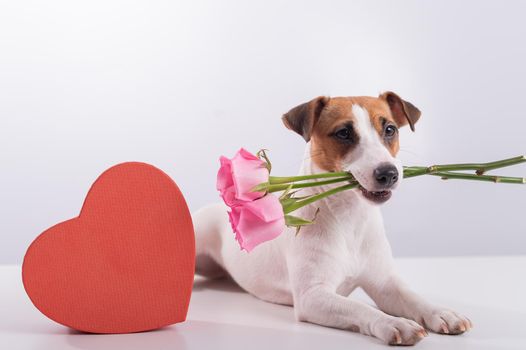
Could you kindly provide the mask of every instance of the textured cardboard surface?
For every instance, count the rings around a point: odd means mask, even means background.
[[[104,172],[91,187],[78,217],[58,224],[50,228],[37,237],[27,250],[24,260],[22,273],[24,286],[33,304],[45,315],[56,322],[81,331],[97,333],[120,333],[146,331],[185,321],[193,283],[195,254],[193,226],[188,208],[181,192],[169,176],[151,165],[131,162],[117,165]]]

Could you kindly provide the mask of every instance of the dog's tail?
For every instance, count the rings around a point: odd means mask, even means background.
[[[195,273],[208,278],[221,278],[228,275],[222,266],[220,261],[220,252],[222,244],[221,235],[221,229],[223,222],[219,222],[225,219],[227,214],[223,205],[217,204],[201,208],[192,215],[195,233],[196,258],[195,265]]]

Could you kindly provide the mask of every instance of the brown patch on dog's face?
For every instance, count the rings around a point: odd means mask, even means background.
[[[355,122],[351,111],[352,103],[349,98],[340,98],[332,98],[322,111],[311,138],[311,156],[314,163],[322,169],[329,171],[342,171],[341,164],[343,158],[356,147],[359,141],[359,137],[354,128]]]
[[[399,150],[399,140],[398,125],[393,116],[390,108],[386,101],[380,98],[366,97],[357,97],[355,99],[357,104],[366,109],[370,117],[371,123],[374,127],[380,139],[393,157],[396,157]]]
[[[355,103],[367,110],[370,117],[370,121],[385,146],[393,157],[398,153],[399,145],[397,125],[391,113],[388,103],[384,99],[369,97],[338,97],[330,99],[321,112],[318,120],[313,130],[311,138],[311,157],[315,164],[322,169],[329,171],[342,171],[342,163],[344,159],[349,158],[349,154],[355,150],[360,141],[360,132],[356,118],[353,114],[352,108]]]

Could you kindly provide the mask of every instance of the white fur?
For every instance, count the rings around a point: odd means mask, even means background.
[[[353,126],[360,137],[360,141],[355,150],[349,154],[347,158],[343,161],[343,169],[352,173],[361,185],[369,191],[379,190],[372,175],[377,166],[382,163],[390,163],[395,165],[400,175],[404,171],[401,164],[396,158],[392,157],[388,150],[381,141],[378,133],[372,124],[369,114],[366,109],[357,104],[353,104],[352,111],[356,121]],[[394,185],[397,186],[399,182]]]
[[[288,229],[276,239],[262,244],[249,253],[240,250],[228,221],[227,208],[224,204],[216,204],[200,209],[193,217],[196,234],[197,259],[196,272],[206,276],[217,277],[227,272],[241,287],[258,298],[271,302],[292,305],[297,319],[326,326],[356,331],[379,338],[388,343],[410,345],[419,341],[425,334],[423,325],[434,332],[460,333],[470,327],[469,320],[451,311],[430,304],[415,294],[401,281],[394,268],[390,245],[385,236],[382,218],[379,207],[366,200],[358,191],[345,191],[301,209],[294,214],[304,218],[313,218],[316,207],[320,209],[314,225],[303,227],[297,236],[294,229]],[[347,169],[357,176],[360,183],[368,189],[373,187],[369,176],[377,163],[387,161],[398,164],[382,144],[369,119],[368,112],[356,105],[353,109],[360,135],[359,153],[352,159],[348,159]],[[379,309],[347,297],[357,287],[363,288],[375,302]],[[310,144],[307,144],[306,152],[300,174],[311,174],[321,172],[310,160]],[[320,190],[304,189],[304,195]]]

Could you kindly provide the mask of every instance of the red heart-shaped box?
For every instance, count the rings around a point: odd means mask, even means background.
[[[123,333],[145,331],[184,321],[187,313],[193,283],[195,251],[193,225],[187,205],[181,192],[171,178],[159,169],[144,163],[131,162],[117,165],[104,172],[91,187],[78,217],[58,224],[48,229],[35,239],[26,252],[22,271],[24,287],[32,302],[41,312],[54,321],[77,330],[94,333]]]

